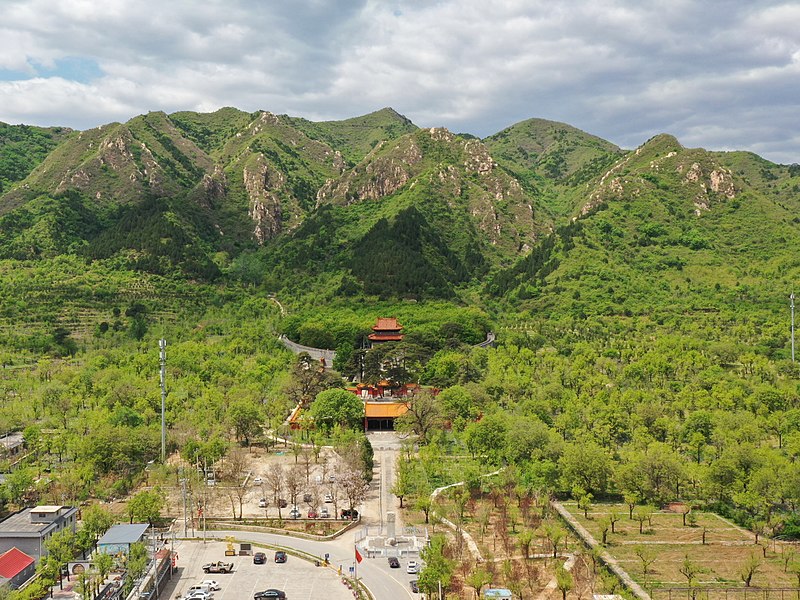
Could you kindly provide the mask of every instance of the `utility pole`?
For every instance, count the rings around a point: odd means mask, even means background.
[[[183,509],[184,526],[183,528],[184,538],[188,537],[187,536],[187,505],[186,484],[186,480],[185,475],[181,480],[182,489]]]
[[[795,363],[795,338],[794,334],[795,330],[794,317],[794,293],[792,292],[790,296],[791,318],[791,354],[792,362]]]
[[[165,409],[166,390],[165,383],[166,357],[166,340],[162,338],[159,340],[160,354],[160,376],[161,398],[161,460],[163,465],[165,463],[166,453],[166,448]]]

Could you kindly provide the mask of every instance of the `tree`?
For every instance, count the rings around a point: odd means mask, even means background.
[[[740,576],[746,587],[750,587],[752,579],[758,572],[762,564],[762,559],[754,553],[751,553],[749,557],[742,566],[740,572]]]
[[[234,430],[235,439],[238,441],[243,441],[245,445],[249,446],[252,438],[261,433],[261,426],[263,418],[258,406],[253,402],[242,398],[231,403],[228,409],[226,417],[227,422]]]
[[[314,420],[316,426],[323,431],[329,431],[336,425],[350,429],[360,429],[363,425],[363,417],[364,413],[363,402],[353,393],[340,389],[332,389],[318,393],[309,411]]]
[[[311,358],[308,353],[303,352],[298,355],[291,374],[290,382],[285,389],[286,394],[297,404],[306,406],[315,399],[318,394],[325,390],[342,387],[341,377],[329,370],[321,368],[318,362]]]
[[[530,553],[530,548],[533,541],[533,532],[529,529],[523,529],[517,537],[517,540],[523,553],[523,557],[528,560]]]
[[[246,454],[243,450],[234,449],[229,454],[225,462],[225,479],[229,482],[225,489],[231,504],[234,519],[242,520],[243,506],[244,502],[251,492],[251,487],[247,485],[248,464]],[[239,509],[239,513],[237,518],[236,509],[237,502]]]
[[[97,504],[93,504],[82,510],[82,516],[81,527],[77,533],[77,539],[78,547],[84,552],[91,549],[102,534],[106,532],[114,523],[114,518],[108,510]]]
[[[274,504],[278,507],[278,513],[279,519],[282,519],[280,499],[284,492],[285,486],[285,475],[283,467],[280,463],[272,463],[268,468],[265,474],[265,481],[268,488],[272,491]]]
[[[559,462],[561,467],[563,481],[568,483],[568,490],[576,483],[583,489],[595,495],[604,494],[613,473],[613,466],[611,458],[606,450],[593,441],[589,441],[567,445]]]
[[[556,569],[556,582],[557,588],[562,592],[562,600],[566,600],[567,593],[574,588],[574,581],[572,576],[562,565],[558,565]]]
[[[697,575],[705,571],[705,570],[699,565],[690,559],[688,554],[685,554],[684,560],[679,568],[679,572],[687,579],[687,586],[693,589]],[[692,597],[696,597],[696,592],[692,590]]]
[[[421,551],[420,556],[423,563],[423,567],[419,574],[418,581],[419,588],[431,599],[441,584],[442,589],[446,591],[450,584],[455,565],[454,561],[446,557],[446,537],[441,534],[433,534],[430,544]]]
[[[643,570],[643,575],[647,576],[650,567],[658,556],[652,548],[644,545],[639,545],[635,547],[634,552],[641,561]]]
[[[467,577],[465,581],[466,584],[475,589],[475,598],[478,599],[480,595],[480,592],[483,586],[492,582],[492,574],[480,567],[471,572]]]
[[[557,558],[559,546],[566,538],[566,531],[555,523],[548,523],[543,526],[541,530],[542,535],[551,543],[553,550],[553,558]]]
[[[114,560],[110,553],[96,552],[92,556],[92,561],[99,573],[100,577],[100,581],[104,581],[106,577],[113,567]]]
[[[615,511],[611,511],[608,517],[608,519],[611,529],[611,533],[615,533],[615,523],[619,521],[621,517],[619,513]]]
[[[424,445],[428,443],[431,433],[440,428],[443,422],[439,402],[432,392],[423,390],[413,396],[408,403],[408,411],[403,415],[395,420],[396,429],[400,432],[413,434],[417,436],[420,444]]]
[[[154,522],[159,520],[161,511],[164,507],[165,499],[164,494],[157,488],[150,490],[145,490],[138,493],[131,498],[128,503],[127,510],[131,524],[134,520],[141,521],[146,521],[152,526]]]

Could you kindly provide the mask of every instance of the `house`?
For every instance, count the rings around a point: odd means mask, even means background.
[[[52,506],[44,505],[30,508],[25,508],[11,515],[0,523],[0,552],[6,552],[15,547],[21,551],[33,557],[38,562],[42,557],[48,555],[44,544],[52,535],[65,529],[76,530],[78,508],[58,505]]]
[[[36,562],[34,558],[14,547],[0,555],[0,590],[5,586],[11,589],[16,589],[35,574],[35,566]]]
[[[394,430],[394,423],[395,419],[407,413],[409,409],[409,405],[404,402],[365,402],[364,413],[364,425],[365,431],[389,431]]]
[[[11,432],[0,436],[0,459],[4,459],[13,460],[17,457],[22,454],[24,447],[24,438],[22,432]]]
[[[150,525],[137,523],[135,524],[120,524],[112,526],[97,542],[97,547],[98,551],[108,554],[116,555],[120,553],[127,554],[132,544],[145,540],[146,533]]]
[[[373,333],[368,335],[372,349],[378,344],[389,342],[398,342],[403,340],[404,334],[401,333],[403,326],[398,323],[396,317],[389,317],[387,318],[379,317],[375,325],[372,327]]]

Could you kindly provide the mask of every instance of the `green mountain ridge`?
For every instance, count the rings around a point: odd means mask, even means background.
[[[523,120],[483,140],[437,128],[420,128],[390,108],[342,121],[317,122],[261,111],[250,113],[225,107],[213,113],[155,112],[82,132],[37,129],[35,135],[7,125],[0,151],[26,154],[27,175],[21,179],[20,164],[0,172],[8,188],[0,197],[0,258],[37,259],[71,253],[157,274],[176,272],[209,280],[228,274],[277,289],[341,288],[349,293],[398,297],[456,297],[492,273],[485,288],[496,298],[508,296],[531,306],[560,294],[585,266],[561,275],[574,254],[597,259],[612,280],[629,271],[633,283],[642,271],[650,273],[712,268],[698,258],[704,251],[725,256],[722,262],[729,265],[765,246],[764,239],[795,239],[794,225],[786,222],[797,205],[797,172],[746,153],[717,153],[683,148],[673,137],[661,134],[630,153],[566,124],[538,119]],[[721,232],[734,232],[741,219],[767,235],[748,237],[749,248],[727,242]],[[625,304],[615,292],[602,310],[625,312]],[[648,278],[628,286],[650,290]],[[588,310],[587,302],[576,302],[578,312]],[[731,266],[727,279],[741,279]]]

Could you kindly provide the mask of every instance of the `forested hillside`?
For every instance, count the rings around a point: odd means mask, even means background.
[[[351,120],[325,123],[230,108],[211,113],[153,113],[86,132],[10,128],[3,136],[0,207],[0,337],[4,362],[0,392],[0,433],[22,429],[39,466],[46,466],[56,484],[51,486],[34,468],[17,470],[2,492],[8,507],[26,500],[117,496],[138,483],[145,464],[159,455],[158,338],[168,338],[168,436],[170,452],[195,448],[217,458],[231,445],[263,440],[263,428],[279,428],[294,401],[311,393],[297,386],[309,374],[276,339],[280,332],[301,343],[338,350],[335,368],[351,377],[366,365],[374,376],[389,364],[393,375],[440,389],[424,419],[414,414],[403,424],[438,455],[473,455],[485,465],[507,465],[526,489],[576,496],[634,498],[641,504],[683,499],[731,515],[741,523],[792,534],[794,506],[800,501],[798,369],[790,358],[788,297],[798,279],[800,168],[772,164],[752,154],[687,149],[669,135],[657,136],[629,152],[566,125],[537,120],[514,125],[483,141],[441,129],[420,129],[389,108]],[[368,357],[364,342],[377,316],[397,316],[408,334],[402,343]],[[497,348],[475,348],[489,330],[498,333]],[[311,383],[324,387],[344,385],[335,374]]]

